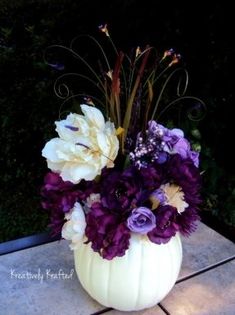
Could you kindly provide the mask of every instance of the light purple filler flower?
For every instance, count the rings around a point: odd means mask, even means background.
[[[148,121],[148,128],[146,131],[146,137],[143,137],[143,133],[139,133],[137,137],[136,146],[133,152],[130,152],[130,160],[134,162],[138,169],[147,167],[149,163],[154,163],[163,164],[169,159],[170,155],[178,154],[184,159],[190,158],[193,162],[197,168],[199,164],[199,156],[198,152],[192,150],[189,142],[184,136],[184,132],[180,129],[175,128],[173,129],[168,129],[154,121]]]
[[[142,234],[146,234],[152,230],[156,227],[156,218],[152,211],[149,209],[145,207],[140,207],[132,210],[132,212],[130,216],[127,220],[127,225],[130,230],[134,232]]]

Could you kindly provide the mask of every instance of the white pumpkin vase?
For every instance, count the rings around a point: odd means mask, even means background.
[[[85,290],[97,301],[102,305],[123,311],[133,311],[151,307],[157,304],[167,295],[174,285],[180,270],[182,259],[182,246],[180,237],[178,234],[174,237],[166,244],[158,245],[148,240],[148,238],[138,234],[132,233],[129,248],[123,257],[116,257],[111,260],[104,259],[97,253],[92,250],[89,244],[85,244],[81,243],[79,248],[74,251],[75,264],[75,268],[80,281]]]

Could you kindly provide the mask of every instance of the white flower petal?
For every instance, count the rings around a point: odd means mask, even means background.
[[[96,127],[97,128],[102,130],[103,129],[105,125],[105,121],[103,116],[101,112],[101,111],[94,107],[83,104],[82,106],[81,104],[81,109],[89,123],[90,123]]]
[[[60,171],[64,166],[64,162],[58,163],[52,162],[49,160],[47,160],[47,164],[48,168],[52,170],[53,172],[60,173]]]
[[[105,122],[102,113],[96,108],[86,105],[81,105],[84,116],[76,114],[69,114],[65,120],[56,122],[56,129],[60,137],[61,138],[55,138],[49,141],[42,150],[42,155],[47,159],[48,167],[53,171],[58,172],[64,181],[69,181],[75,184],[80,182],[82,179],[89,180],[93,180],[97,175],[101,174],[101,170],[105,167],[114,167],[114,161],[118,153],[119,147],[119,143],[113,123],[109,122]]]
[[[100,149],[104,155],[109,156],[110,149],[110,145],[108,141],[107,137],[103,132],[102,134],[101,132],[97,134],[97,142]]]
[[[92,180],[96,177],[99,172],[97,172],[94,166],[95,165],[88,164],[66,163],[62,169],[60,176],[61,176],[64,181],[69,181],[76,184],[77,183],[78,183],[83,179],[88,180]]]
[[[184,212],[187,207],[189,206],[187,202],[185,202],[184,197],[184,193],[182,190],[182,188],[177,185],[168,183],[166,184],[165,184],[160,187],[165,193],[167,200],[166,204],[168,204],[176,208],[178,212],[179,213],[180,213]]]
[[[85,215],[83,210],[81,206],[77,201],[74,206],[66,216],[68,218],[70,217],[67,222],[63,225],[62,230],[62,237],[65,239],[72,241],[72,244],[70,244],[70,248],[73,249],[77,248],[79,244],[82,240],[84,236],[85,232],[86,224]]]
[[[70,113],[65,120],[57,121],[55,122],[56,126],[56,130],[58,133],[60,138],[64,140],[69,141],[76,142],[77,137],[81,134],[88,130],[89,126],[87,122],[84,118],[84,116],[76,114]]]
[[[71,221],[66,221],[68,222],[65,222],[62,228],[62,237],[67,240],[71,240],[72,238],[72,236],[74,232],[73,233],[73,228],[70,222]]]
[[[42,156],[48,159],[53,162],[59,162],[63,161],[58,157],[58,151],[60,148],[63,142],[64,141],[59,138],[54,138],[47,142],[42,151]]]

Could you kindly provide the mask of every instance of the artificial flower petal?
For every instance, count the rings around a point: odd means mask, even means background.
[[[76,202],[74,206],[66,216],[67,222],[63,225],[62,230],[62,237],[67,240],[71,240],[73,242],[70,246],[71,249],[76,249],[79,245],[83,238],[85,233],[86,223],[85,215],[80,203]]]
[[[105,167],[114,167],[114,161],[118,153],[119,147],[119,143],[114,125],[110,122],[105,122],[102,113],[97,109],[91,106],[85,105],[80,105],[85,116],[74,114],[69,114],[66,119],[60,122],[56,122],[56,129],[59,135],[59,138],[55,138],[49,141],[42,150],[42,154],[47,160],[48,166],[52,171],[59,172],[64,181],[69,181],[75,184],[79,183],[82,179],[89,180],[93,180],[96,176],[101,174],[101,170]]]

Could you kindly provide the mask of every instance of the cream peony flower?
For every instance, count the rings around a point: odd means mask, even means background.
[[[69,245],[71,249],[77,249],[84,236],[85,232],[86,224],[85,215],[80,203],[76,202],[73,208],[69,212],[65,214],[65,219],[68,221],[63,225],[62,230],[62,237],[67,240],[71,240],[73,242]]]
[[[64,181],[69,181],[75,184],[80,182],[82,179],[89,180],[93,180],[96,176],[101,174],[101,170],[105,167],[110,168],[114,166],[113,162],[118,154],[119,144],[114,124],[108,121],[106,123],[100,110],[91,106],[85,105],[81,105],[81,109],[84,115],[74,114],[70,113],[65,120],[57,121],[56,123],[56,130],[60,138],[55,138],[46,143],[46,144],[42,151],[42,154],[47,160],[48,167],[54,172],[58,172]]]
[[[182,213],[188,207],[188,203],[184,201],[184,193],[181,188],[177,185],[173,184],[166,183],[168,184],[163,185],[160,187],[164,192],[167,200],[166,200],[165,204],[167,204],[176,208],[178,212],[178,213]]]

